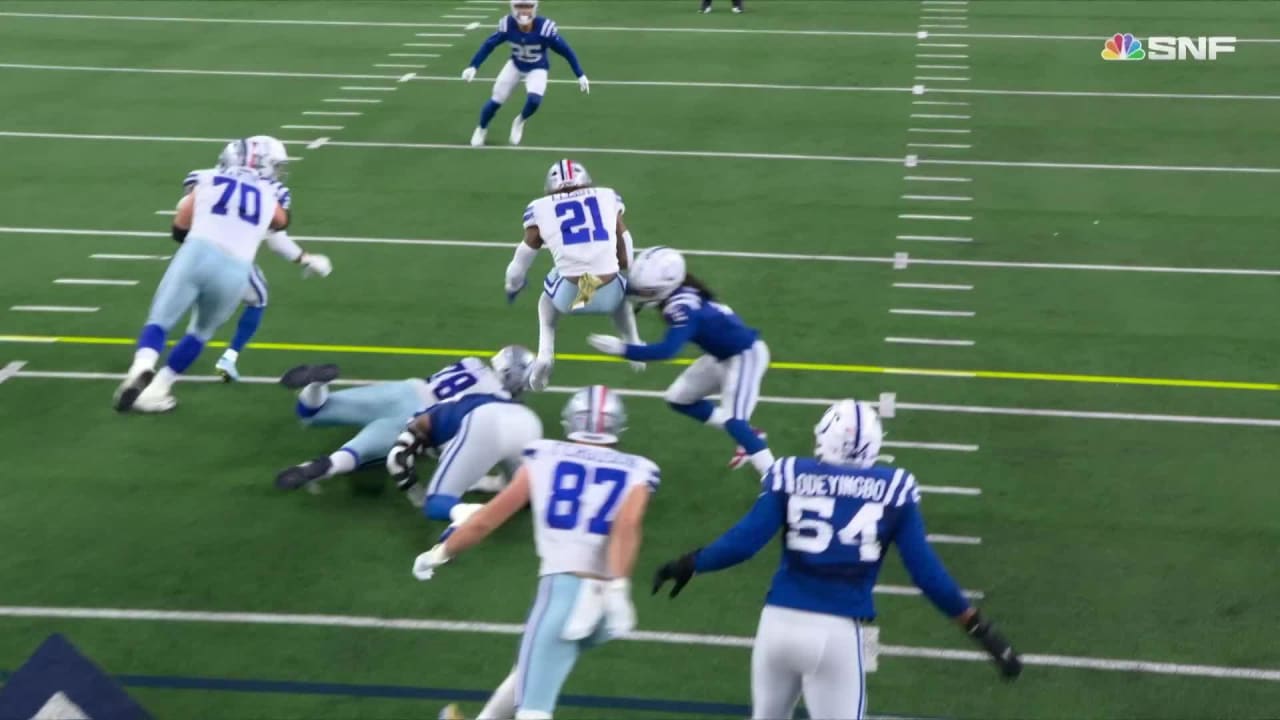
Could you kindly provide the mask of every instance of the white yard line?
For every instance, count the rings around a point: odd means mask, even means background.
[[[969,496],[979,496],[983,493],[980,488],[957,486],[941,486],[919,485],[920,492],[928,494],[939,494]]]
[[[386,68],[409,69],[422,69],[428,66],[421,64],[388,63],[375,63],[374,67]]]
[[[378,104],[382,102],[382,99],[372,98],[324,98],[321,102],[337,104]]]
[[[421,53],[413,52],[415,53],[403,52],[395,52],[386,54],[388,57],[399,58],[438,58],[442,56],[437,53]]]
[[[918,283],[902,282],[895,282],[891,285],[896,288],[909,289],[922,289],[935,290],[958,291],[966,291],[973,290],[974,286],[965,284]]]
[[[694,249],[680,248],[685,255],[770,260],[789,260],[827,263],[838,262],[878,264],[897,264],[900,255],[904,264],[1025,269],[1183,274],[1267,277],[1280,277],[1280,269],[1089,264],[990,260],[962,260],[909,257],[907,253],[896,253],[891,256],[863,256]],[[458,247],[511,250],[510,242],[430,239],[295,235],[295,239],[302,241],[359,244]],[[168,238],[170,233],[157,231],[131,231],[88,229],[0,227],[0,234],[154,238]],[[154,258],[168,259],[170,256],[120,256],[131,259]],[[103,255],[96,254],[91,257],[107,258]],[[333,142],[330,147],[340,144]]]
[[[407,47],[430,48],[450,48],[454,45],[446,43],[402,43],[402,46]]]
[[[73,313],[93,313],[99,311],[100,307],[80,306],[35,305],[15,305],[10,307],[10,311],[27,312]]]
[[[937,221],[952,221],[967,222],[973,220],[972,216],[922,214],[906,213],[897,215],[899,219],[914,220]]]
[[[300,114],[307,116],[330,116],[347,117],[360,116],[364,113],[357,111],[304,111]]]
[[[905,200],[920,201],[957,202],[969,202],[973,200],[973,197],[967,196],[952,196],[930,195],[923,195],[905,194],[900,197]]]
[[[915,76],[914,80],[918,82],[920,81],[943,82],[969,82],[971,78],[962,76],[940,76],[933,75],[929,76]]]
[[[461,38],[465,37],[465,33],[415,33],[415,37],[428,37],[439,38],[443,37],[452,38]]]
[[[944,317],[967,318],[976,316],[976,312],[972,311],[936,310],[928,309],[906,308],[891,308],[888,313],[900,315]]]
[[[933,106],[955,106],[966,107],[971,105],[971,103],[967,101],[950,101],[928,100],[913,100],[912,105]]]
[[[937,143],[908,143],[906,147],[941,149],[971,149],[973,145],[969,144]]]
[[[1011,407],[979,406],[903,402],[895,400],[895,410],[909,411],[1089,420],[1140,422],[1225,426],[1280,428],[1280,419],[1240,417],[1178,415]],[[40,379],[119,382],[125,375],[121,373],[24,370],[15,377]],[[824,407],[836,402],[839,398],[760,396],[759,401],[766,404]],[[664,399],[665,391],[613,388],[621,396],[654,399]],[[0,343],[56,343],[57,337],[0,336]],[[396,378],[378,379],[341,379],[334,382],[335,386],[361,386]],[[224,378],[214,375],[183,375],[183,382],[222,383]],[[241,381],[247,384],[278,384],[278,377],[244,376]],[[549,386],[545,392],[567,395],[577,392],[580,388],[568,386]],[[965,377],[973,374],[962,371],[931,371],[931,375]],[[896,371],[888,374],[910,374]]]
[[[935,134],[971,134],[972,130],[968,129],[940,128],[909,128],[908,133]]]
[[[63,285],[81,285],[104,286],[133,286],[137,285],[139,281],[135,280],[109,279],[87,278],[58,278],[53,281],[54,284]]]
[[[924,53],[916,52],[916,58],[941,59],[968,59],[970,56],[964,53]]]
[[[365,92],[395,92],[398,88],[394,86],[343,86],[339,88],[344,91]]]
[[[915,119],[936,119],[959,120],[967,120],[971,119],[971,115],[957,114],[916,113],[914,113],[909,116]]]
[[[306,148],[310,150],[317,149],[323,146],[329,142],[330,138],[326,137],[319,137],[307,144]]]
[[[942,534],[928,534],[927,538],[929,542],[939,544],[981,545],[982,541],[980,537]],[[976,451],[977,446],[973,446]]]
[[[899,337],[891,336],[883,338],[886,343],[897,344],[905,344],[943,346],[970,347],[975,345],[975,341],[971,340],[904,337]]]
[[[122,261],[168,261],[172,256],[162,255],[122,254],[104,253],[95,253],[90,255],[91,259]]]
[[[232,612],[183,611],[148,609],[28,606],[0,606],[0,616],[6,617],[77,620],[196,623],[357,628],[402,631],[430,631],[518,636],[524,632],[520,624],[451,621],[416,618],[393,618],[366,616]],[[1022,655],[1024,665],[1032,666],[1131,673],[1280,682],[1280,670],[1269,669],[1041,654]],[[623,641],[747,648],[754,645],[753,637],[643,631],[635,631],[623,637]],[[990,662],[990,656],[980,651],[878,644],[878,656],[966,662]]]
[[[344,126],[336,125],[282,125],[281,129],[314,130],[340,130],[344,129]],[[174,211],[166,211],[170,213]]]
[[[972,178],[962,177],[925,176],[905,176],[904,180],[908,181],[925,182],[940,182],[963,183],[972,182]]]
[[[11,361],[0,369],[0,384],[2,384],[7,380],[16,376],[27,363],[24,361]]]

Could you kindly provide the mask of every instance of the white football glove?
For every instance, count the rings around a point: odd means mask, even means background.
[[[447,563],[452,559],[445,547],[444,543],[438,543],[428,551],[421,554],[415,559],[412,572],[419,581],[427,581],[433,577],[434,569]]]
[[[461,77],[463,80],[469,83],[473,81],[477,73],[477,68],[469,66],[463,70]]]
[[[578,78],[578,80],[580,91],[586,94],[590,94],[590,84],[588,79],[586,75],[583,75]]]
[[[631,600],[629,579],[624,578],[615,578],[606,584],[604,603],[605,607],[605,621],[606,629],[613,638],[628,634],[635,628],[637,620],[636,612]]]
[[[327,256],[319,254],[304,253],[299,262],[304,268],[303,274],[305,278],[314,275],[323,278],[331,274],[332,270],[332,264]]]
[[[592,333],[588,336],[587,340],[589,344],[600,352],[611,355],[619,356],[624,355],[627,345],[621,338],[609,335]]]

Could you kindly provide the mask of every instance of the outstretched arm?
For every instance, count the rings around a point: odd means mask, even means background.
[[[556,34],[551,37],[548,44],[551,49],[563,57],[569,64],[575,76],[580,78],[586,74],[580,64],[576,54],[562,36]]]
[[[480,542],[506,522],[529,502],[529,489],[528,470],[526,466],[521,466],[517,471],[511,483],[460,526],[444,541],[444,548],[447,554],[451,558]]]
[[[631,361],[646,362],[666,360],[676,356],[685,343],[689,341],[693,334],[693,326],[687,323],[670,326],[665,336],[659,343],[651,344],[628,344],[625,348],[624,355],[626,359]]]
[[[782,526],[785,512],[784,499],[780,494],[766,491],[761,494],[749,512],[740,521],[712,543],[695,554],[695,572],[711,572],[727,568],[748,560],[761,550],[777,533]]]
[[[468,67],[478,68],[496,48],[504,42],[505,38],[505,34],[499,31],[488,37],[477,51],[470,62]]]

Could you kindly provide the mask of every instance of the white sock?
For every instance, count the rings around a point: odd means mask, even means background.
[[[161,394],[168,394],[173,384],[177,380],[177,375],[170,367],[166,366],[160,369],[146,390],[150,394],[158,393]]]
[[[623,300],[613,313],[613,318],[614,324],[624,341],[630,344],[639,344],[639,339],[635,315],[630,303]]]
[[[310,383],[303,388],[299,393],[299,401],[309,408],[317,408],[323,406],[327,400],[329,392],[327,383]]]
[[[351,453],[344,450],[340,450],[329,455],[329,459],[332,463],[331,468],[327,476],[330,477],[341,474],[350,473],[356,469],[356,462],[355,458]]]
[[[134,359],[130,369],[130,373],[146,369],[154,369],[159,357],[159,352],[151,348],[138,348],[135,353]]]
[[[722,429],[725,423],[732,418],[731,414],[727,411],[720,407],[716,407],[711,415],[708,419],[705,424]]]
[[[749,459],[754,468],[762,475],[768,472],[769,468],[774,464],[775,459],[771,451],[767,448],[750,456]]]
[[[228,360],[233,363],[237,361],[239,352],[233,349],[229,348],[223,353],[223,358]]]
[[[515,712],[515,694],[516,672],[514,668],[511,673],[505,678],[481,711],[475,720],[513,720]]]
[[[559,313],[550,297],[545,293],[541,293],[538,308],[539,322],[539,341],[537,355],[540,360],[549,361],[554,357],[556,326]]]

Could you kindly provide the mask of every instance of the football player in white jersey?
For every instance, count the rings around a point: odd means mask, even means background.
[[[621,272],[627,269],[633,256],[633,241],[624,221],[625,206],[620,195],[613,188],[595,186],[583,164],[566,159],[558,162],[548,171],[545,187],[546,195],[529,204],[524,213],[525,235],[506,271],[504,287],[510,303],[525,286],[527,274],[540,248],[547,247],[553,255],[555,266],[544,281],[544,292],[539,299],[539,343],[531,382],[534,389],[543,390],[549,382],[554,356],[556,325],[560,314],[611,314],[619,332],[628,342],[639,343],[634,312],[626,298],[626,279]],[[633,363],[634,370],[643,370],[643,363]]]
[[[171,261],[154,296],[147,322],[140,334],[134,359],[125,379],[113,396],[116,411],[166,412],[177,404],[170,391],[173,383],[195,361],[217,328],[232,315],[246,291],[258,248],[269,231],[284,230],[289,224],[289,212],[281,206],[273,184],[281,175],[289,159],[283,143],[270,136],[254,136],[230,144],[223,152],[217,169],[198,172],[189,193],[179,202],[173,224],[173,237],[182,244]],[[154,370],[170,329],[189,310],[193,311],[187,333],[169,353],[165,367]],[[317,272],[330,268],[324,256],[304,256],[304,267]]]
[[[484,539],[524,507],[531,505],[535,544],[540,563],[538,591],[524,633],[516,665],[485,706],[478,718],[551,719],[560,691],[581,652],[634,629],[636,618],[630,595],[630,578],[639,549],[642,520],[651,494],[659,484],[659,468],[649,459],[613,449],[625,427],[626,417],[620,396],[599,385],[576,392],[564,409],[563,422],[569,441],[539,440],[526,446],[523,463],[510,485],[440,543],[416,559],[412,572],[419,580],[430,580],[435,569]],[[440,714],[446,718],[462,717],[452,705]]]
[[[240,380],[237,362],[240,354],[256,333],[264,316],[268,301],[268,284],[262,269],[255,264],[249,279],[249,286],[242,300],[243,307],[227,349],[216,363],[215,368],[227,383]],[[317,275],[327,276],[331,270],[327,257],[317,255],[310,257],[291,239],[286,230],[277,230],[268,235],[267,244],[270,249],[290,262],[306,265]],[[276,177],[270,181],[279,204],[287,213],[291,213],[291,191],[284,183],[285,173],[279,170]],[[194,170],[187,175],[183,184],[184,195],[190,193],[198,181],[200,170]],[[224,150],[222,158],[234,157],[238,151],[239,141],[234,141]]]
[[[279,381],[286,387],[299,390],[296,413],[306,426],[360,426],[361,430],[335,452],[286,469],[277,475],[276,484],[279,489],[292,490],[333,476],[352,472],[365,463],[383,461],[410,419],[438,404],[474,394],[486,394],[508,398],[517,397],[526,387],[533,356],[529,350],[516,344],[503,348],[486,363],[476,357],[466,357],[425,379],[413,378],[396,382],[384,382],[330,393],[328,385],[339,377],[338,365],[302,365],[287,371]],[[501,487],[490,487],[485,489],[496,491]]]

